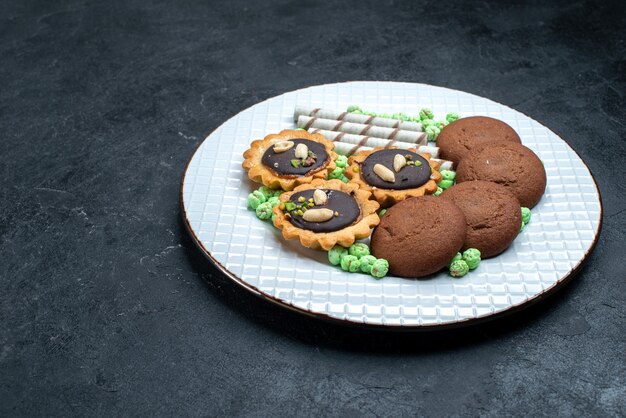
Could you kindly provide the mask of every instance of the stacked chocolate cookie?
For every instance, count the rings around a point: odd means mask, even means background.
[[[403,277],[423,277],[442,270],[460,249],[475,248],[480,251],[482,258],[494,257],[507,249],[519,233],[522,222],[521,206],[531,208],[538,203],[546,188],[546,174],[542,163],[535,153],[521,144],[520,136],[507,124],[496,119],[485,117],[467,117],[453,122],[443,128],[437,140],[442,157],[453,162],[457,166],[456,184],[443,192],[440,197],[419,197],[407,199],[391,207],[372,234],[371,241],[372,254],[389,260],[391,274]]]

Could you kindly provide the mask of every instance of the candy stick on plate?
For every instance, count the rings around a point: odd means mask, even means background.
[[[401,130],[397,128],[389,128],[371,125],[353,123],[349,122],[303,116],[299,116],[297,123],[298,128],[308,129],[313,128],[331,131],[338,131],[353,134],[380,138],[394,140],[398,142],[405,142],[413,144],[426,145],[428,141],[427,134],[423,132]]]
[[[395,129],[410,131],[423,131],[423,127],[421,123],[409,121],[403,121],[395,119],[368,115],[317,108],[300,106],[296,106],[294,113],[294,121],[297,121],[299,116],[303,116],[342,121],[360,124],[371,125]]]
[[[343,132],[323,130],[314,128],[309,130],[310,133],[318,133],[322,135],[327,139],[334,141],[336,148],[338,143],[345,143],[362,147],[367,147],[371,148],[376,147],[383,147],[388,148],[395,147],[401,149],[405,149],[416,148],[419,153],[428,153],[434,158],[438,157],[439,153],[439,148],[435,146],[413,144],[413,143],[402,142],[381,138],[359,135],[350,134]]]

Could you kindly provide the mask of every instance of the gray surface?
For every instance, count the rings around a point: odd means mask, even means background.
[[[381,416],[426,415],[626,415],[626,293],[625,234],[626,84],[625,7],[623,2],[534,2],[532,6],[479,3],[357,2],[351,4],[305,1],[199,3],[132,0],[123,2],[0,2],[0,168],[0,410],[0,415],[364,415]],[[519,110],[554,130],[575,148],[596,176],[604,201],[603,233],[587,264],[571,284],[544,303],[506,320],[461,331],[411,335],[381,334],[333,326],[279,309],[237,288],[205,261],[187,236],[180,220],[179,185],[187,158],[207,134],[238,111],[274,95],[305,86],[354,79],[413,81],[445,86],[485,96]]]

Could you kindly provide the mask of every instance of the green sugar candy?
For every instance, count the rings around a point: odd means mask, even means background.
[[[453,112],[446,114],[446,121],[449,123],[451,123],[459,119],[460,117],[458,113]]]
[[[469,267],[465,260],[460,259],[462,260],[457,260],[452,262],[449,269],[450,274],[454,277],[462,277],[468,273],[469,271]]]
[[[434,120],[430,119],[423,119],[425,120],[420,120],[421,123],[424,129],[425,128],[428,126],[435,125],[435,124]]]
[[[437,187],[437,189],[433,195],[434,196],[439,196],[443,191],[444,190],[440,187]]]
[[[371,255],[365,255],[359,259],[361,272],[368,274],[371,274],[372,268],[377,259],[373,256]]]
[[[449,170],[441,170],[440,173],[442,176],[443,180],[447,180],[454,181],[456,176],[456,172]]]
[[[462,255],[462,259],[466,262],[470,270],[476,269],[479,265],[481,261],[481,254],[479,250],[475,248],[470,248],[464,251]]]
[[[274,196],[272,196],[267,200],[267,204],[268,203],[273,207],[280,202],[279,198]]]
[[[519,230],[518,234],[521,233],[522,233],[526,226],[526,224],[522,222]]]
[[[370,274],[374,277],[378,279],[383,278],[388,272],[389,268],[389,264],[387,260],[382,258],[378,259],[376,259],[376,260],[372,265],[371,271]]]
[[[440,130],[437,126],[433,125],[430,125],[425,127],[425,129],[424,129],[428,136],[428,141],[435,142],[440,132]]]
[[[328,258],[330,263],[335,266],[340,265],[341,261],[342,258],[346,255],[348,255],[348,250],[341,246],[337,245],[335,246],[329,250],[328,254]]]
[[[272,205],[268,202],[264,202],[257,206],[256,210],[256,214],[259,219],[264,220],[270,219],[272,215]]]
[[[387,211],[387,209],[383,209],[378,212],[379,217],[381,217],[382,218],[385,214]]]
[[[335,162],[337,167],[344,168],[348,165],[348,157],[343,155],[339,155]]]
[[[359,111],[361,111],[361,108],[359,106],[355,105],[351,105],[347,107],[347,112],[354,112],[358,110]]]
[[[344,174],[344,169],[345,168],[337,167],[328,175],[328,179],[341,179],[341,178]]]
[[[387,119],[391,118],[391,115],[387,113],[382,113],[378,115],[378,117],[383,118],[389,118]]]
[[[364,112],[362,113],[368,116],[372,116],[375,117],[378,115],[374,112],[368,111],[366,111]]]
[[[462,253],[460,252],[458,252],[448,264],[448,268],[450,268],[451,264],[454,262],[462,259]]]
[[[247,202],[248,206],[252,209],[256,210],[259,205],[263,203],[267,200],[264,194],[258,190],[254,191],[248,195]]]
[[[262,193],[266,199],[267,200],[274,195],[274,191],[265,186],[262,186],[257,189],[260,193]]]
[[[341,267],[344,271],[355,272],[359,271],[360,267],[360,263],[358,258],[356,256],[350,255],[345,255],[345,256],[341,258]]]
[[[438,185],[440,188],[444,190],[450,187],[454,184],[454,181],[450,180],[441,180]]]
[[[434,114],[432,110],[428,108],[422,108],[419,113],[420,118],[421,120],[428,119],[434,119]]]
[[[271,219],[272,225],[274,221],[277,216],[274,212],[272,212]]]
[[[369,248],[367,244],[361,243],[356,243],[350,246],[348,251],[350,255],[353,255],[359,258],[370,254],[370,252]]]
[[[521,209],[522,221],[524,225],[528,224],[530,222],[531,216],[531,211],[530,209],[526,207],[522,207]]]
[[[340,179],[342,182],[347,183],[349,182],[349,178],[344,175],[342,175],[342,177]]]

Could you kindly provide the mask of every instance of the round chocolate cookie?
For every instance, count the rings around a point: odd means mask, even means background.
[[[508,142],[501,142],[496,144],[484,145],[469,152],[461,161],[458,166],[456,179],[457,183],[475,180],[483,180],[498,183],[508,188],[517,198],[522,206],[532,208],[538,203],[545,190],[546,184],[546,173],[542,162],[534,152],[520,144]]]
[[[467,224],[467,232],[463,248],[477,248],[481,253],[481,258],[487,258],[495,256],[504,251],[512,242],[518,234],[522,223],[520,205],[515,196],[505,187],[496,183],[484,181],[471,181],[457,184],[444,191],[439,198],[453,202],[463,211]]]
[[[370,246],[372,253],[375,257],[388,259],[389,265],[389,272],[393,275],[403,277],[422,277],[436,272],[447,266],[451,260],[461,248],[465,239],[466,231],[466,221],[462,211],[451,201],[431,196],[421,196],[407,199],[389,208],[372,234]]]
[[[480,116],[473,116],[459,119],[444,127],[438,137],[436,143],[440,150],[440,158],[452,161],[457,165],[468,151],[478,146],[501,141],[521,143],[519,135],[515,132],[511,126],[499,120],[493,118]]]

